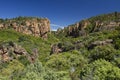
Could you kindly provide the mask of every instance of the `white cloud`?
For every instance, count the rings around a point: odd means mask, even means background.
[[[65,27],[60,25],[54,24],[50,24],[51,26],[52,31],[57,31],[58,28],[63,28]]]
[[[54,24],[49,24],[54,27],[57,27],[60,28],[58,27],[63,28],[65,27],[60,25]]]
[[[52,31],[57,31],[57,29],[52,29]]]

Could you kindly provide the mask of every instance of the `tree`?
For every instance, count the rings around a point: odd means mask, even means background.
[[[115,20],[117,23],[119,18],[118,17],[118,12],[116,11],[114,12],[115,16]]]
[[[113,65],[109,62],[105,60],[99,59],[101,60],[96,60],[96,61],[90,64],[89,64],[84,68],[83,69],[81,73],[80,74],[80,79],[83,80],[120,80],[120,69],[117,67]]]
[[[47,63],[46,61],[46,65],[49,69],[57,71],[67,71],[68,72],[71,79],[74,80],[79,80],[77,79],[81,70],[87,63],[87,59],[84,58],[79,51],[75,50],[74,50],[70,52],[66,52],[59,54],[55,55],[57,54],[54,54],[48,58]]]
[[[104,59],[110,61],[114,60],[114,55],[116,55],[116,50],[110,45],[106,45],[104,46],[98,46],[94,48],[94,49],[90,51],[90,55],[89,56],[92,62],[93,61],[99,59]]]
[[[15,72],[19,72],[23,70],[24,69],[24,65],[18,61],[16,60],[14,60],[10,62],[7,66],[2,69],[0,75],[1,75],[0,78],[1,80],[4,80],[5,77],[5,80],[9,80],[13,79],[13,76],[17,76],[15,75],[17,74],[13,75]],[[2,79],[2,78],[3,78],[4,79]]]
[[[11,75],[13,75],[12,78],[12,80],[70,80],[70,79],[67,72],[63,71],[56,71],[58,72],[51,70],[50,70],[47,68],[43,67],[41,62],[37,61],[35,63],[28,65],[24,70],[17,72],[15,72]]]

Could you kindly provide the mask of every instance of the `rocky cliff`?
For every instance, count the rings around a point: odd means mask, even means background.
[[[22,33],[31,35],[44,38],[44,39],[47,38],[47,33],[50,32],[50,22],[47,18],[43,18],[29,17],[17,17],[19,18],[7,19],[3,20],[2,18],[0,21],[0,29],[12,29],[18,32],[21,32]]]
[[[84,36],[88,34],[88,33],[101,31],[108,30],[113,30],[117,27],[120,26],[120,13],[116,12],[114,13],[100,15],[86,19],[76,23],[68,26],[69,27],[66,27],[62,30],[61,31],[59,30],[57,31],[58,35],[59,33],[62,34],[60,33],[65,33],[67,37],[68,36],[74,36],[72,37]]]

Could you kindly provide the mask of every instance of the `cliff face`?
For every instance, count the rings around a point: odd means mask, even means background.
[[[19,17],[17,18],[12,19],[2,20],[0,22],[0,29],[11,29],[9,28],[16,30],[14,31],[21,32],[22,33],[31,35],[44,38],[44,39],[47,38],[47,33],[50,32],[50,21],[46,18],[39,18],[25,17]]]
[[[57,31],[59,35],[59,31],[60,33],[65,33],[67,37],[68,36],[74,36],[72,37],[84,36],[88,34],[88,33],[101,31],[106,30],[113,30],[117,27],[120,26],[120,13],[109,13],[111,14],[106,14],[93,17],[83,20],[74,24],[70,25],[62,30],[60,31],[59,30]]]
[[[68,36],[72,36],[76,37],[80,35],[81,35],[81,36],[86,34],[85,31],[85,27],[86,29],[89,24],[90,26],[90,22],[87,20],[83,20],[83,21],[75,23],[76,24],[70,25],[67,27],[68,31],[67,32]]]
[[[105,22],[95,21],[94,24],[93,24],[87,20],[85,20],[82,22],[74,24],[74,26],[68,26],[68,34],[69,36],[73,36],[78,37],[76,36],[86,35],[88,31],[89,32],[94,32],[106,30],[113,30],[118,26],[120,26],[120,22],[111,21],[107,22]]]

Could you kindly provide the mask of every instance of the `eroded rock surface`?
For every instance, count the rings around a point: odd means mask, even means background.
[[[47,36],[48,32],[50,32],[50,21],[46,18],[39,18],[25,17],[17,17],[19,18],[12,19],[8,19],[1,22],[0,23],[0,29],[12,29],[18,32],[21,32],[22,33],[31,35],[44,38],[44,39],[48,37]]]

